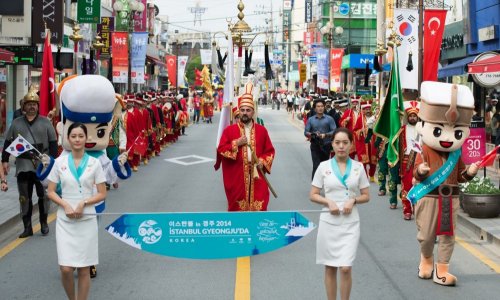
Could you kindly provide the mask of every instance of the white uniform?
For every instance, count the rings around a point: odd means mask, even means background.
[[[360,225],[358,209],[355,204],[350,215],[345,215],[341,214],[337,216],[327,213],[321,213],[318,230],[316,256],[316,263],[335,267],[344,266],[352,266],[353,262],[355,258],[360,236]],[[340,182],[333,172],[330,160],[320,163],[312,182],[313,186],[324,189],[326,198],[335,201],[340,210],[343,210],[344,203],[348,200],[360,195],[360,189],[366,188],[370,186],[367,176],[361,163],[353,160],[350,174],[346,181],[348,189]],[[322,210],[329,210],[326,207]]]
[[[71,219],[67,217],[63,208],[59,207],[57,212],[56,231],[56,240],[59,265],[63,266],[80,267],[85,267],[98,264],[98,229],[96,216],[85,215],[79,219]],[[51,182],[61,184],[62,194],[62,198],[66,201],[75,209],[79,202],[92,196],[95,185],[106,181],[102,166],[97,159],[90,156],[86,167],[78,182],[71,172],[68,164],[69,154],[56,159],[53,167],[48,177]],[[84,214],[95,213],[95,209],[92,205],[84,207]]]

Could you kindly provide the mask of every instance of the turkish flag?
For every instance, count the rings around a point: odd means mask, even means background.
[[[142,156],[145,156],[146,153],[148,148],[148,143],[147,139],[143,136],[139,136],[135,142],[133,146],[133,152]]]
[[[51,34],[49,30],[47,30],[44,46],[43,52],[42,69],[40,84],[39,96],[40,100],[39,111],[40,115],[47,116],[50,111],[56,107],[55,98],[55,93],[54,72],[53,59],[50,41],[50,36]]]
[[[482,158],[479,165],[479,168],[487,167],[488,166],[492,166],[496,158],[497,152],[497,151],[500,147],[500,145],[498,146],[497,146],[491,151]]]
[[[165,59],[166,59],[166,63],[167,67],[168,75],[169,80],[172,86],[176,87],[177,85],[177,57],[174,55],[167,55]]]
[[[439,60],[443,34],[445,27],[445,22],[447,10],[429,9],[424,10],[424,43],[423,66],[423,81],[437,81],[438,71],[438,64]]]

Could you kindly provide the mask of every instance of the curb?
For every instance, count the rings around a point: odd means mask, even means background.
[[[462,226],[466,228],[471,231],[478,240],[484,241],[500,249],[500,234],[495,234],[490,231],[494,228],[486,228],[481,227],[471,220],[471,218],[466,216],[466,213],[460,211],[457,215],[457,222]],[[499,222],[497,217],[495,222]]]

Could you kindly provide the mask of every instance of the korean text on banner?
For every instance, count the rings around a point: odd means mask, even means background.
[[[171,86],[177,87],[177,79],[176,75],[177,67],[177,59],[175,55],[168,55],[165,57],[167,68],[168,76]]]
[[[147,0],[139,0],[144,6],[144,10],[142,13],[138,13],[134,14],[133,18],[134,20],[134,31],[139,32],[146,32],[147,30],[147,4]]]
[[[147,46],[148,36],[148,32],[132,32],[131,45],[131,83],[137,83],[141,84],[145,82],[144,77],[144,67],[145,63]]]
[[[99,23],[101,10],[101,0],[78,0],[77,7],[78,5],[77,14],[77,23]]]
[[[340,88],[341,69],[343,57],[344,49],[340,48],[341,49],[334,48],[330,50],[330,79],[331,77],[330,84],[330,90],[334,91],[338,91]]]
[[[102,39],[102,43],[105,45],[100,51],[100,55],[104,57],[109,57],[111,53],[111,34],[114,30],[114,17],[101,17],[100,32],[98,28],[98,30]]]
[[[444,33],[447,10],[426,9],[424,12],[424,43],[425,47],[423,63],[423,81],[437,81],[438,75],[438,66],[443,34]]]
[[[112,32],[112,40],[113,54],[112,58],[113,72],[113,83],[127,83],[128,75],[128,39],[128,32]]]
[[[328,84],[329,84],[328,80],[329,72],[329,53],[328,49],[325,49],[321,48],[316,50],[317,62],[317,84],[318,88],[323,89],[327,89],[329,88]]]
[[[394,10],[394,16],[395,28],[401,45],[398,49],[398,54],[400,70],[400,76],[401,84],[403,89],[418,89],[418,72],[419,68],[418,53],[418,31],[419,17],[417,9],[400,9],[398,8]],[[410,71],[407,68],[407,67],[411,58],[413,67]]]
[[[32,8],[32,16],[31,20],[32,26],[32,44],[43,44],[45,37],[45,28],[47,27],[51,32],[51,44],[62,44],[64,32],[63,24],[64,2],[63,0],[38,0],[36,1],[30,1]],[[6,1],[2,1],[2,6]]]

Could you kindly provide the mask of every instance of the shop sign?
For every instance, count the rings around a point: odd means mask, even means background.
[[[467,56],[466,50],[464,28],[464,22],[460,21],[447,25],[446,26],[441,46],[441,55],[440,59],[443,60],[462,58]]]
[[[101,1],[99,0],[78,0],[77,18],[77,22],[80,23],[99,23],[101,5]]]
[[[474,81],[478,84],[483,87],[495,87],[499,85],[500,85],[500,72],[496,72],[492,73],[484,73],[472,74]],[[494,52],[484,52],[476,57],[473,62],[477,62],[483,60],[499,55],[498,53]]]
[[[334,18],[347,18],[370,19],[376,19],[377,15],[377,4],[373,2],[359,1],[337,1],[334,5]]]
[[[496,25],[492,25],[490,26],[478,29],[478,39],[480,42],[485,41],[496,39],[498,38],[498,33],[497,35],[498,30]]]

